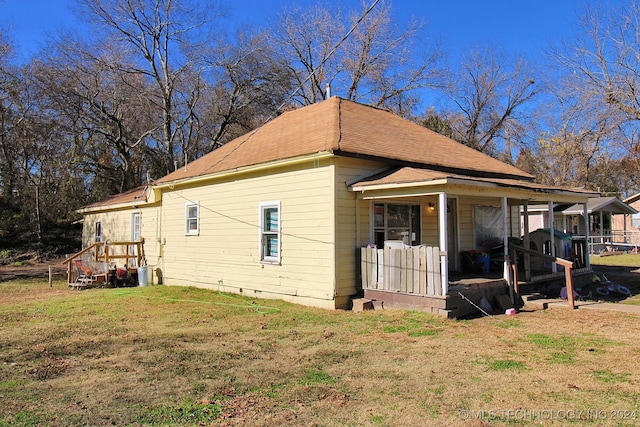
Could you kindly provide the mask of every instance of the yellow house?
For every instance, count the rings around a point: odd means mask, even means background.
[[[593,192],[547,187],[534,183],[531,175],[388,112],[335,97],[322,102],[285,113],[257,129],[147,185],[82,208],[84,219],[83,243],[86,248],[98,241],[143,240],[145,262],[163,284],[194,286],[266,298],[277,298],[297,303],[332,309],[349,307],[352,299],[366,291],[376,296],[397,294],[434,295],[439,299],[456,297],[449,291],[465,268],[463,254],[491,250],[486,245],[500,246],[502,254],[491,261],[491,271],[503,287],[509,287],[509,246],[521,233],[521,210],[531,203],[586,203]],[[405,271],[399,274],[405,282],[396,289],[382,285],[384,263],[379,263],[387,249],[389,262],[395,249],[422,246],[430,249],[428,260],[415,252],[416,267],[423,264],[435,272],[428,287],[417,272],[414,278],[416,289],[406,286]],[[372,255],[360,249],[368,247],[378,256],[371,268],[362,259]],[[431,311],[445,311],[441,300]],[[374,270],[376,277],[368,283]]]

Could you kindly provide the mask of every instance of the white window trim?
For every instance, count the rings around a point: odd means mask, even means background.
[[[259,204],[259,234],[258,241],[260,253],[260,262],[267,264],[279,264],[281,260],[281,247],[282,249],[281,230],[282,226],[281,219],[281,206],[280,201],[272,201],[270,202],[263,202]],[[277,238],[277,257],[269,256],[265,256],[264,235],[265,237],[264,226],[265,228],[264,219],[265,219],[264,212],[268,208],[276,208],[278,212],[278,231],[270,234],[276,234]]]
[[[141,236],[141,212],[133,212],[131,218],[131,239],[132,241],[136,241],[140,240]],[[137,234],[136,231],[136,219],[137,221]]]
[[[185,235],[199,235],[200,221],[200,211],[199,202],[186,202],[185,205]],[[189,223],[193,218],[189,218],[189,208],[195,206],[197,210],[196,215],[195,221],[196,219],[196,230],[189,230]]]
[[[94,223],[94,234],[95,232],[94,240],[96,243],[104,241],[103,232],[102,222],[103,221],[99,220]],[[98,235],[98,231],[99,229],[100,233]]]

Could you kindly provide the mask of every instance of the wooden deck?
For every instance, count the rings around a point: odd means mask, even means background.
[[[132,279],[126,282],[137,283],[137,267],[145,263],[144,256],[144,238],[140,241],[106,242],[97,242],[65,259],[63,263],[67,268],[67,280],[70,287],[79,290],[100,287],[112,287],[122,281],[114,279],[118,263],[122,263],[123,267],[127,269]],[[83,266],[89,269],[90,271],[83,270]]]

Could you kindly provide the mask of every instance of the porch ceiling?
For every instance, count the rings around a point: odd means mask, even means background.
[[[589,197],[599,197],[598,193],[583,189],[571,189],[548,186],[525,180],[469,176],[439,171],[409,167],[401,167],[387,170],[349,185],[352,191],[362,193],[364,198],[406,197],[433,194],[443,192],[453,195],[477,195],[514,198],[524,200],[544,202],[551,201],[569,203],[585,203]]]

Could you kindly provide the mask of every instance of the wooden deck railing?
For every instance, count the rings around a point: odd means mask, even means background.
[[[513,288],[515,296],[515,301],[519,301],[519,289],[518,266],[518,253],[529,254],[527,255],[540,257],[549,261],[554,262],[564,267],[568,303],[571,309],[575,309],[575,304],[573,290],[574,290],[573,277],[572,272],[574,268],[574,262],[566,259],[555,257],[533,250],[516,245],[510,245],[510,260],[512,271]]]
[[[381,290],[398,292],[417,295],[442,295],[442,290],[440,266],[440,257],[441,253],[439,248],[421,245],[402,249],[392,249],[388,246],[383,249],[373,247],[361,248],[361,281],[363,289]]]
[[[120,263],[130,268],[141,266],[144,262],[144,238],[140,241],[104,242],[97,242],[72,255],[61,263],[67,265],[68,283],[72,283],[75,269],[74,264],[75,260],[86,257],[96,263],[102,262],[108,265]]]

